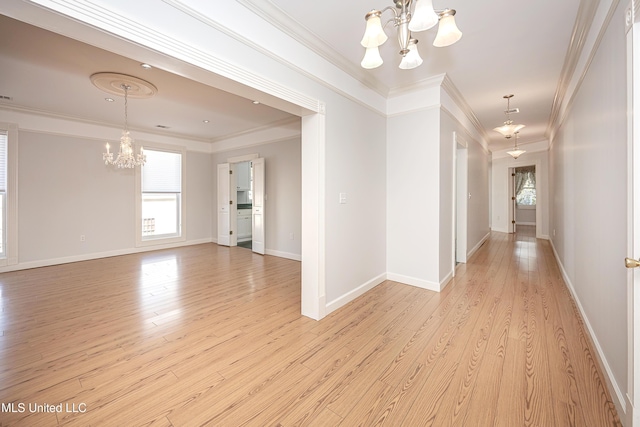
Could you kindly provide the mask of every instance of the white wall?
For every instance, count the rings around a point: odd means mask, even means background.
[[[326,300],[330,310],[337,308],[359,294],[384,281],[386,270],[386,174],[386,122],[383,116],[370,110],[361,108],[351,101],[344,98],[336,98],[327,110],[326,121],[327,125],[326,170],[326,248],[327,258],[326,281]],[[346,203],[339,203],[339,193],[346,193]]]
[[[69,135],[60,135],[20,130],[18,137],[18,230],[19,264],[14,269],[138,251],[135,247],[135,177],[134,170],[119,170],[103,165],[102,156],[105,142],[71,135],[74,129],[68,128]],[[187,155],[187,180],[186,184],[187,202],[187,243],[198,243],[211,240],[211,154],[189,151]],[[85,242],[80,241],[80,235],[85,235]],[[0,111],[0,117],[6,115]]]
[[[552,204],[551,217],[551,239],[566,280],[576,299],[613,387],[612,394],[618,405],[627,389],[627,273],[623,265],[627,247],[627,206],[626,59],[624,27],[624,4],[620,2],[584,78],[567,110],[567,115],[553,139],[550,152]]]
[[[516,212],[515,216],[516,224],[527,225],[536,225],[536,206],[524,206],[516,205]]]
[[[489,192],[490,153],[482,147],[474,135],[470,134],[460,121],[450,113],[442,114],[441,125],[441,234],[440,253],[442,258],[440,265],[440,281],[444,280],[451,274],[452,260],[448,254],[452,253],[452,231],[453,223],[446,220],[454,216],[452,209],[452,199],[454,192],[450,178],[452,174],[452,135],[456,131],[457,139],[464,142],[467,151],[466,198],[467,217],[466,224],[466,250],[468,256],[472,255],[489,236],[489,207],[490,203]]]
[[[390,279],[434,290],[440,288],[440,228],[440,109],[436,107],[394,116],[388,119],[387,142],[387,269]]]
[[[212,157],[212,163],[208,166],[215,170],[217,164],[226,163],[229,158],[249,154],[257,154],[265,159],[265,193],[267,197],[265,204],[265,245],[266,253],[301,260],[301,145],[300,138],[287,140],[234,150],[215,153]],[[215,215],[217,207],[213,206],[210,225],[214,239],[217,234],[217,219]],[[213,174],[212,181],[212,193],[214,204],[217,199],[217,174]],[[294,238],[289,239],[291,233]]]

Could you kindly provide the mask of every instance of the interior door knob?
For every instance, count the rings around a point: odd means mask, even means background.
[[[625,267],[628,268],[635,268],[640,267],[640,261],[633,259],[627,257],[626,259],[625,257]]]

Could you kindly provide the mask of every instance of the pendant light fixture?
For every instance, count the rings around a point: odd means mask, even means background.
[[[418,42],[412,34],[430,29],[439,23],[439,27],[433,45],[437,47],[444,47],[455,43],[462,37],[462,33],[456,26],[454,16],[457,12],[452,9],[434,10],[432,0],[394,0],[394,6],[389,6],[381,10],[372,10],[365,15],[366,27],[361,43],[366,49],[365,55],[361,63],[362,68],[369,69],[378,67],[384,63],[377,48],[388,40],[381,21],[382,14],[387,11],[391,11],[394,16],[385,25],[392,22],[396,29],[398,41],[402,58],[399,68],[404,69],[410,69],[418,67],[423,61],[419,54],[417,47]]]
[[[510,105],[510,99],[515,95],[511,94],[508,95],[504,95],[503,98],[507,99],[507,109],[504,113],[507,115],[507,119],[502,126],[494,128],[494,130],[502,134],[507,140],[526,126],[522,124],[514,124],[510,117],[511,110]],[[512,110],[515,111],[519,111],[516,109]]]
[[[514,149],[510,151],[506,152],[510,155],[515,159],[516,159],[521,155],[525,153],[527,151],[518,148],[518,143],[517,145],[519,131],[514,133],[515,138]]]

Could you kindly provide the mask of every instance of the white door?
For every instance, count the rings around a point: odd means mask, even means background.
[[[218,164],[217,171],[217,221],[218,235],[217,240],[218,244],[228,246],[237,246],[237,237],[235,232],[237,220],[235,201],[236,197],[235,188],[236,188],[235,177],[233,173],[233,167],[230,163]],[[234,191],[230,191],[233,187]]]
[[[265,219],[264,215],[265,193],[265,163],[264,158],[257,158],[252,161],[253,185],[252,218],[252,251],[264,255],[265,251]]]

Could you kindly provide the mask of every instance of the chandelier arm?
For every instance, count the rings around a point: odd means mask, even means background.
[[[394,15],[394,17],[386,21],[383,26],[383,29],[386,29],[387,25],[391,23],[393,23],[395,26],[397,21],[400,17],[400,15],[394,6],[387,6],[379,11],[381,16],[384,12],[388,11],[392,11]]]

